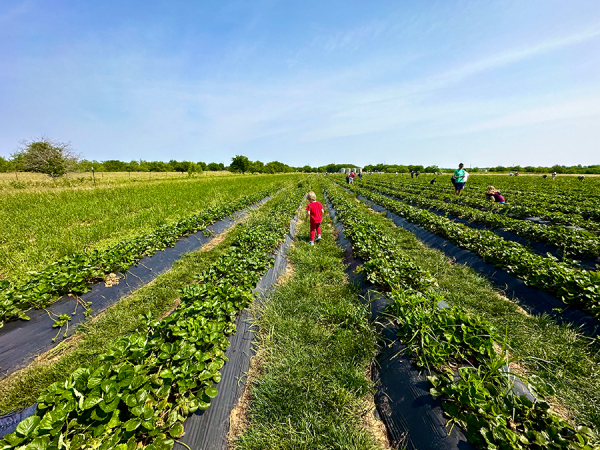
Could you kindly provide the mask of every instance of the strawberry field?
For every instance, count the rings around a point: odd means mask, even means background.
[[[560,318],[572,310],[582,311],[592,322],[600,317],[599,236],[599,184],[592,180],[473,176],[462,196],[454,196],[448,177],[437,177],[438,185],[427,179],[368,174],[349,187],[342,178],[301,175],[244,177],[206,181],[166,180],[160,190],[151,185],[131,191],[60,192],[44,199],[49,211],[43,220],[23,228],[38,238],[9,245],[16,257],[4,266],[0,289],[0,353],[11,347],[2,341],[8,328],[27,330],[36,312],[68,300],[93,311],[94,305],[81,305],[80,295],[101,283],[108,290],[136,265],[160,256],[184,238],[209,237],[199,248],[181,256],[170,269],[77,326],[74,334],[14,371],[4,367],[0,387],[0,449],[185,449],[220,441],[218,448],[256,449],[289,448],[385,450],[419,444],[422,448],[541,449],[600,449],[600,360],[596,333]],[[423,235],[403,229],[397,217],[470,254],[528,287],[555,299],[561,307],[549,315],[523,310],[522,302],[473,268],[423,244]],[[379,357],[395,344],[400,346],[390,363],[401,355],[422,378],[418,387],[409,379],[392,380],[402,392],[424,390],[421,398],[402,407],[393,394],[380,396],[385,384]],[[78,238],[79,220],[66,214],[65,202],[81,213],[102,196],[111,197],[119,207],[108,207],[114,224],[96,229],[93,242]],[[304,214],[309,190],[324,204],[323,239],[309,246],[309,227]],[[244,370],[232,339],[245,324],[241,314],[250,314],[256,355]],[[291,267],[268,292],[256,292],[262,281],[292,243],[288,256]],[[411,426],[430,413],[442,418],[440,435],[435,441]],[[246,211],[220,235],[211,238],[208,227],[241,211]],[[489,183],[502,190],[508,205],[489,203],[483,193]],[[223,400],[241,385],[244,391],[234,412]],[[129,216],[150,217],[144,210],[152,201],[160,219],[147,224]],[[381,315],[375,318],[369,299],[374,293],[386,300]],[[206,427],[214,410],[229,421]],[[59,330],[70,322],[69,313],[54,322]],[[406,426],[399,438],[389,417]],[[131,212],[122,203],[142,195]],[[9,226],[4,241],[19,233]],[[54,251],[37,243],[53,241]],[[32,406],[23,416],[14,413]]]
[[[586,408],[596,409],[596,400],[587,399],[585,408],[580,403],[586,395],[592,395],[589,386],[598,382],[596,343],[571,328],[555,324],[546,317],[527,316],[491,292],[482,297],[477,285],[483,283],[463,268],[450,269],[435,262],[438,258],[419,248],[415,241],[372,210],[360,205],[340,184],[330,183],[326,191],[355,253],[365,261],[361,269],[366,278],[387,293],[391,300],[387,313],[400,341],[417,366],[429,374],[431,395],[442,398],[447,420],[464,428],[468,441],[480,448],[597,448],[598,415]],[[349,187],[355,192],[379,205],[446,237],[458,236],[460,245],[472,245],[471,249],[484,249],[494,255],[513,254],[498,252],[502,248],[491,232],[481,232],[471,241],[468,235],[470,228],[401,201],[403,193],[387,196],[382,193],[402,191],[400,182],[367,180]],[[588,289],[580,288],[581,296],[598,288],[597,273],[580,271],[589,279]],[[549,272],[580,270],[554,260]],[[515,377],[528,385],[529,395],[514,391]],[[569,415],[555,413],[557,405],[568,405]],[[521,261],[517,252],[512,264],[528,265],[527,260]],[[571,358],[575,351],[581,359],[577,365]],[[551,334],[562,335],[563,343],[551,338]],[[382,188],[383,184],[394,185],[397,190]],[[578,305],[591,304],[578,299]],[[564,277],[562,281],[566,284],[570,278]],[[540,267],[539,261],[531,266]],[[441,308],[447,302],[449,307]]]

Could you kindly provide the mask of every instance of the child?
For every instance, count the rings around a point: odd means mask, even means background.
[[[315,245],[315,230],[317,233],[317,241],[321,239],[321,224],[324,211],[322,203],[316,201],[316,194],[311,191],[307,195],[309,202],[306,209],[307,213],[307,217],[306,218],[310,217],[310,237],[311,235],[310,245]]]
[[[505,198],[501,195],[499,191],[497,190],[492,186],[488,186],[486,193],[487,199],[490,201],[494,201],[499,204],[505,204]]]

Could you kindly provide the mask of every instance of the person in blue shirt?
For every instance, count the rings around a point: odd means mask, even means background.
[[[455,190],[455,195],[459,195],[460,196],[464,187],[466,182],[465,177],[465,170],[463,169],[464,165],[463,163],[460,163],[457,170],[454,171],[453,179]]]

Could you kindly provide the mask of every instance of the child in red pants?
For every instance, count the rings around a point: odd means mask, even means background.
[[[316,201],[316,194],[311,191],[307,195],[309,202],[306,209],[307,213],[307,220],[310,215],[310,234],[311,236],[310,245],[314,245],[315,241],[315,231],[317,232],[317,236],[316,240],[321,240],[321,224],[324,211],[322,203]]]

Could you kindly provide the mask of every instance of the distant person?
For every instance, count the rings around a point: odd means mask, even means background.
[[[362,172],[359,172],[359,180],[362,181],[362,176],[363,176]]]
[[[465,177],[466,171],[463,169],[464,165],[463,163],[460,163],[458,167],[454,172],[452,179],[455,189],[455,195],[460,196],[464,187],[466,182]]]
[[[547,176],[545,173],[543,176],[543,179],[546,179],[547,177]]]
[[[416,172],[415,176],[417,177],[421,174],[419,172]]]
[[[317,235],[316,238],[317,241],[321,240],[321,224],[324,212],[323,205],[319,202],[316,201],[316,194],[312,191],[307,194],[307,198],[309,202],[306,209],[307,213],[306,220],[310,219],[310,245],[315,245],[315,231]]]
[[[505,199],[498,190],[493,187],[495,186],[488,186],[488,187],[486,191],[486,196],[489,201],[495,202],[499,204],[504,204],[506,203]]]
[[[519,172],[517,171],[516,170],[515,176],[519,176]]]
[[[555,179],[557,175],[557,173],[555,170],[552,174],[552,180],[556,180]]]
[[[585,177],[584,175],[579,175],[578,178],[579,181],[583,181]]]
[[[395,174],[396,178],[398,176],[398,172],[396,172]]]
[[[349,184],[353,184],[353,183],[355,176],[354,172],[352,170],[349,176],[350,180],[349,179]]]
[[[350,184],[350,177],[348,173],[346,176],[346,180],[347,184]]]
[[[430,184],[433,185],[437,183],[437,181],[434,177],[431,181],[430,179]]]
[[[509,176],[514,176],[513,172],[511,171],[509,174]]]

